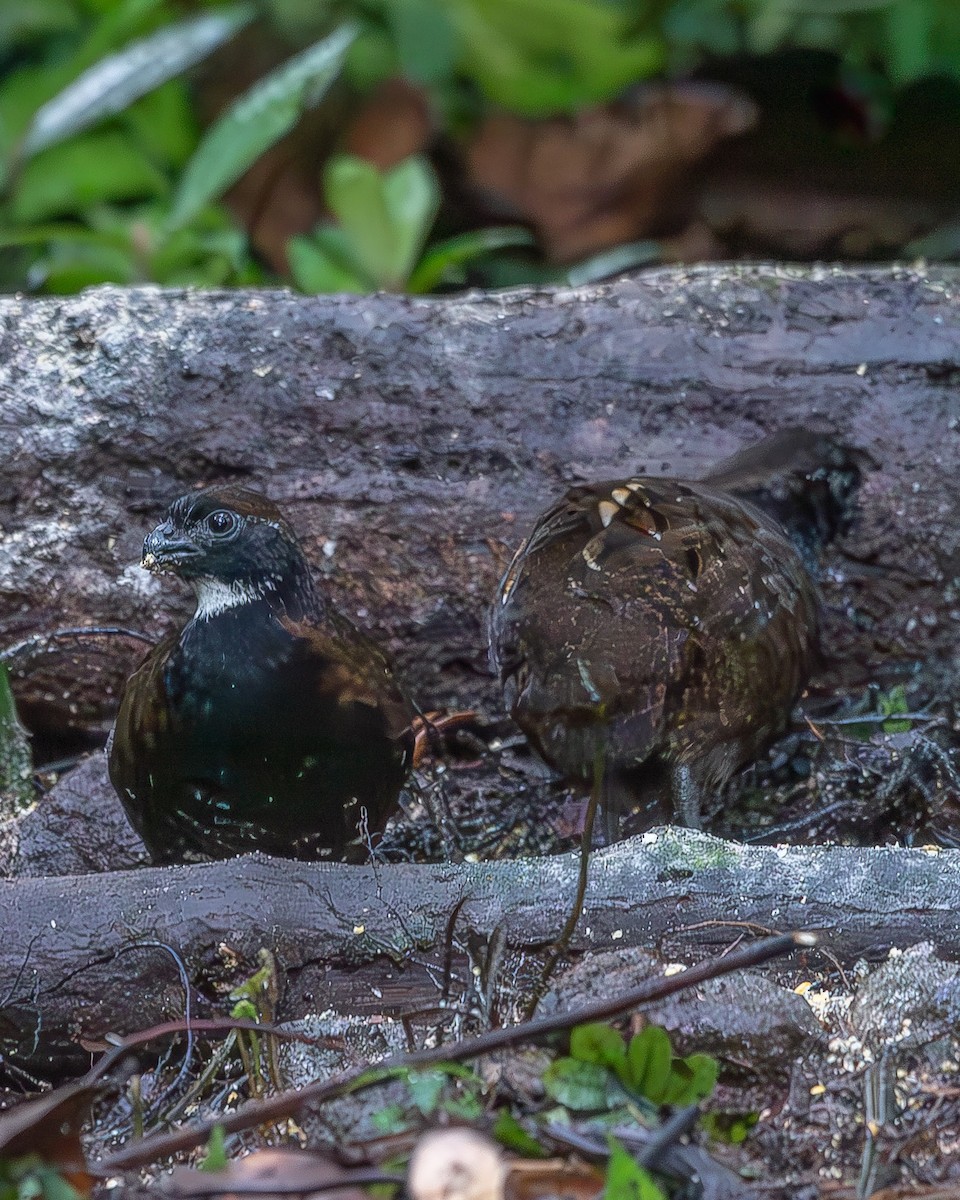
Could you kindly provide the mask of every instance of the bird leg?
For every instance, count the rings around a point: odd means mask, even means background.
[[[446,714],[436,711],[417,715],[410,724],[414,735],[413,765],[414,769],[419,768],[431,748],[436,747],[448,733],[476,721],[478,714],[470,709]]]
[[[700,783],[695,777],[690,764],[681,762],[674,765],[670,775],[670,790],[674,813],[680,824],[692,829],[701,829],[701,810],[702,788]]]

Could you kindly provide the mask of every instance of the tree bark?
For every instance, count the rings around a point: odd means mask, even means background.
[[[959,612],[954,586],[960,554],[960,444],[955,391],[960,374],[960,272],[950,270],[742,267],[664,270],[577,291],[519,291],[433,300],[396,297],[300,297],[281,292],[196,293],[98,288],[68,299],[0,298],[0,646],[64,625],[121,625],[157,634],[186,613],[190,602],[136,568],[141,541],[172,496],[199,483],[238,477],[262,486],[289,511],[315,566],[339,604],[392,648],[423,707],[496,705],[485,667],[485,610],[497,577],[534,516],[572,481],[637,471],[698,475],[723,456],[782,426],[819,424],[871,453],[877,464],[861,488],[854,527],[833,549],[824,580],[830,646],[868,672],[888,657],[953,661]],[[29,724],[37,730],[107,728],[117,688],[143,647],[121,638],[70,641],[18,660],[17,694]]]
[[[454,994],[462,987],[467,948],[479,959],[495,937],[504,939],[505,964],[549,947],[563,925],[577,888],[578,855],[453,865],[352,866],[287,862],[256,855],[219,863],[0,882],[0,911],[5,936],[0,947],[0,976],[8,981],[2,1016],[32,1037],[31,1013],[45,1035],[97,1040],[107,1031],[128,1032],[183,1013],[184,997],[176,963],[164,947],[174,948],[199,991],[193,1011],[202,1014],[207,998],[255,971],[261,947],[275,953],[285,986],[280,1016],[290,1019],[332,1007],[345,1012],[394,1015],[438,1003],[448,939],[453,938]],[[947,953],[960,953],[960,852],[884,849],[744,847],[689,830],[662,828],[594,854],[584,911],[571,944],[571,952],[659,945],[669,954],[695,958],[727,945],[748,930],[822,929],[824,949],[844,960],[884,954],[889,947],[930,939]]]

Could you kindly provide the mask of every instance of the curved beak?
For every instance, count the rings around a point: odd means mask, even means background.
[[[200,553],[199,549],[190,539],[175,531],[171,522],[167,521],[155,528],[144,540],[141,567],[154,573],[176,573],[189,559],[194,558]]]

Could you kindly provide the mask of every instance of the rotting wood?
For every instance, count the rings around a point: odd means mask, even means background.
[[[255,855],[220,863],[0,882],[0,919],[6,935],[0,948],[1,977],[14,982],[2,1009],[26,1027],[29,1011],[42,1013],[44,1027],[98,1040],[106,1031],[129,1032],[181,1013],[184,1001],[176,967],[163,945],[177,950],[194,981],[236,979],[255,969],[257,952],[265,946],[274,952],[286,979],[283,1019],[332,1006],[344,1011],[394,1014],[437,1002],[449,916],[459,906],[454,937],[459,948],[482,949],[500,929],[509,955],[540,951],[557,935],[575,891],[579,859],[571,855],[476,864],[362,867],[288,862]],[[660,829],[594,854],[584,914],[571,942],[574,952],[668,942],[672,952],[695,957],[730,944],[745,930],[824,929],[823,948],[846,960],[929,938],[943,951],[960,953],[960,851],[745,847],[690,830]]]

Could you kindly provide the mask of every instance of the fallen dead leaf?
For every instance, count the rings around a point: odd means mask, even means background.
[[[692,83],[649,86],[637,90],[630,101],[547,120],[528,120],[505,113],[492,115],[482,122],[466,152],[467,182],[498,218],[525,220],[534,226],[549,258],[559,262],[575,260],[615,245],[682,229],[691,215],[696,169],[722,140],[744,133],[756,122],[756,107],[746,97],[724,86]]]
[[[57,1168],[73,1187],[83,1195],[89,1195],[94,1179],[86,1170],[86,1161],[80,1139],[80,1130],[90,1113],[91,1105],[102,1089],[82,1084],[70,1084],[56,1089],[37,1098],[23,1101],[0,1113],[0,1158],[11,1160],[32,1154]]]
[[[319,1153],[287,1149],[266,1149],[232,1161],[224,1171],[208,1172],[191,1168],[177,1168],[161,1184],[162,1194],[172,1200],[185,1200],[196,1197],[216,1197],[225,1200],[254,1197],[258,1200],[288,1200],[292,1194],[306,1199],[319,1194],[327,1200],[368,1200],[368,1194],[360,1185],[360,1171],[355,1168],[345,1168]],[[369,1172],[362,1172],[364,1180],[370,1183]],[[343,1187],[331,1187],[342,1180]]]

